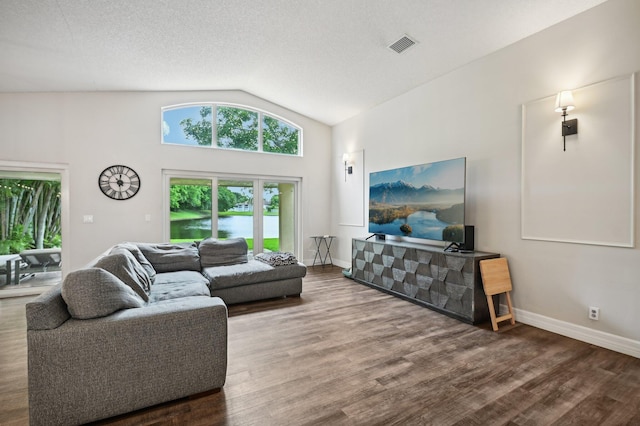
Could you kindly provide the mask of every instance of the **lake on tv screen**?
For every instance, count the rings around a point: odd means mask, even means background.
[[[391,222],[383,224],[377,224],[369,221],[369,233],[380,234],[407,236],[414,238],[419,238],[437,240],[443,240],[442,233],[443,229],[450,225],[437,219],[435,212],[425,211],[418,211],[409,215],[406,219],[396,219]],[[412,230],[410,234],[403,233],[399,228],[406,223],[411,226]]]

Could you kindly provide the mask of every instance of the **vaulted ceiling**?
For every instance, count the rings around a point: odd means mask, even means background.
[[[243,90],[325,123],[333,125],[422,84],[600,4],[601,0],[203,0],[0,0],[0,92],[222,90]],[[418,43],[400,54],[386,48],[406,33]]]

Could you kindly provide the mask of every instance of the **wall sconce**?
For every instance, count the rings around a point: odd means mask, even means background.
[[[353,166],[351,162],[350,156],[348,153],[344,153],[343,156],[343,160],[345,168],[345,183],[347,179],[347,174],[352,174],[353,172]]]
[[[555,112],[562,112],[563,121],[561,125],[563,140],[563,150],[566,151],[566,136],[573,135],[578,133],[578,120],[576,119],[566,120],[567,112],[575,109],[575,103],[571,91],[561,91],[556,98],[556,105]]]

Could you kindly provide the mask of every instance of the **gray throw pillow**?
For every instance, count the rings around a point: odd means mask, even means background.
[[[201,271],[200,259],[197,246],[195,242],[192,243],[159,243],[155,244],[149,243],[138,243],[138,247],[153,266],[158,273],[179,271],[184,270]]]
[[[62,284],[62,296],[72,317],[76,319],[87,319],[103,317],[123,309],[143,307],[145,303],[132,289],[112,274],[100,268],[88,268],[69,273],[65,278]]]
[[[248,246],[245,238],[233,238],[225,240],[220,240],[213,238],[208,238],[200,242],[198,247],[200,254],[200,260],[203,268],[215,266],[238,264],[248,262],[247,251],[248,253]]]
[[[144,269],[151,280],[151,284],[155,283],[156,272],[152,265],[149,261],[143,254],[139,248],[135,243],[126,242],[120,243],[114,246],[111,252],[118,250],[123,248],[128,250],[136,259]]]
[[[95,267],[104,269],[114,275],[131,288],[146,302],[149,300],[149,294],[151,290],[151,281],[146,272],[130,251],[122,249],[112,250],[110,254],[102,258],[95,263]]]

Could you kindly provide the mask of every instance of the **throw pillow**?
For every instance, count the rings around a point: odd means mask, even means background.
[[[191,243],[179,243],[175,244],[169,243],[159,243],[155,244],[149,243],[138,243],[138,246],[143,254],[149,261],[158,273],[184,270],[201,271],[200,259],[197,246],[195,242]]]
[[[297,264],[298,262],[296,257],[292,253],[286,252],[270,252],[266,253],[261,253],[253,257],[257,260],[268,264],[272,266],[279,266]]]
[[[111,252],[120,249],[124,248],[131,252],[136,259],[145,270],[150,279],[152,284],[155,282],[156,272],[152,265],[149,261],[143,254],[139,248],[135,243],[126,242],[115,245]]]
[[[62,296],[72,317],[76,319],[87,319],[103,317],[122,309],[143,307],[145,303],[132,289],[112,274],[100,268],[88,268],[69,273],[65,278],[62,284]]]
[[[138,294],[145,302],[149,300],[149,295],[151,288],[151,281],[146,272],[130,251],[123,249],[112,250],[110,254],[102,258],[95,263],[95,267],[104,269],[114,275]]]
[[[248,259],[247,255],[248,247],[246,240],[243,238],[233,238],[225,240],[220,240],[213,238],[208,238],[200,242],[199,247],[200,257],[201,263],[203,268],[214,266],[227,265],[243,263],[247,263]]]

